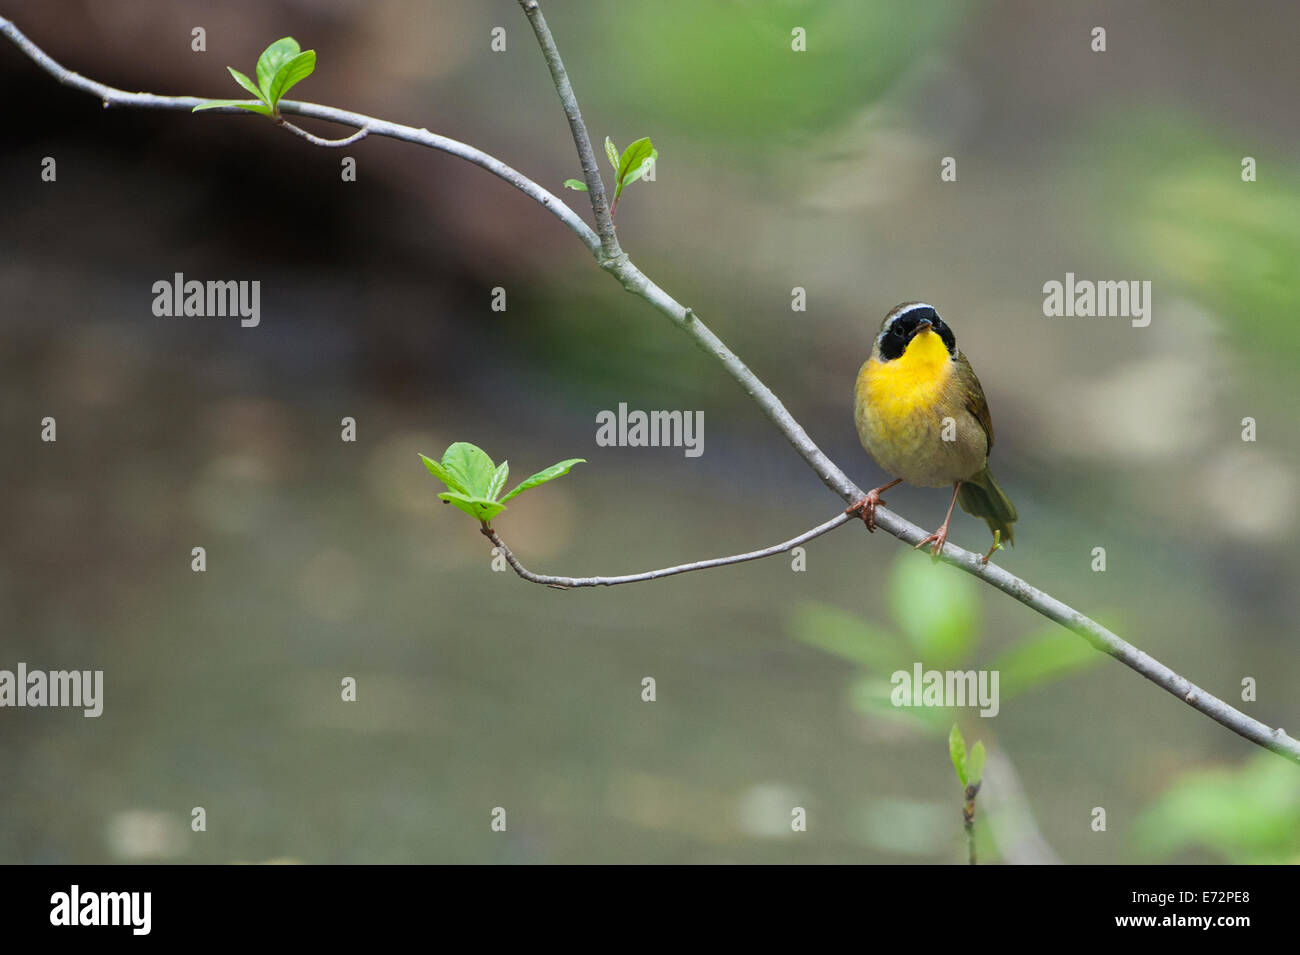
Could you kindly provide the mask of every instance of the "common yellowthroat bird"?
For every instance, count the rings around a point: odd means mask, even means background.
[[[966,513],[983,518],[995,536],[995,544],[983,558],[986,563],[1001,541],[1012,545],[1016,509],[991,476],[987,461],[995,437],[987,403],[979,380],[966,357],[959,351],[953,332],[930,305],[916,302],[899,304],[886,315],[869,357],[857,375],[854,410],[856,427],[863,446],[882,469],[896,479],[867,493],[865,498],[846,510],[862,516],[869,530],[874,530],[876,506],[883,503],[880,494],[902,482],[921,487],[953,486],[954,494],[942,526],[916,545],[917,549],[933,542],[932,555],[939,555],[947,538],[954,505],[959,502]]]

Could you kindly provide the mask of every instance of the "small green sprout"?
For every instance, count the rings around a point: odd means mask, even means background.
[[[964,739],[957,725],[953,724],[949,737],[950,757],[959,780],[964,790],[969,787],[979,788],[986,759],[986,751],[982,741],[977,741],[968,756]]]
[[[564,475],[577,463],[585,463],[585,459],[569,459],[553,465],[529,477],[503,496],[500,495],[509,474],[509,463],[504,461],[497,467],[487,454],[475,445],[465,442],[457,442],[448,447],[439,463],[421,453],[420,457],[429,471],[450,489],[438,495],[440,499],[455,506],[486,524],[495,516],[506,509],[505,502],[525,491]]]
[[[285,37],[269,45],[259,57],[256,68],[257,84],[247,76],[231,67],[226,67],[237,83],[257,98],[253,101],[241,100],[211,100],[194,107],[193,112],[224,107],[237,107],[279,119],[279,103],[289,89],[310,75],[315,69],[316,55],[314,50],[301,51],[298,42],[291,37]]]
[[[968,756],[964,739],[955,722],[949,733],[949,754],[963,791],[963,824],[967,836],[970,865],[977,864],[976,840],[974,829],[977,796],[980,790],[986,759],[986,751],[982,741],[976,741]]]
[[[612,216],[617,207],[621,193],[625,187],[649,174],[657,160],[657,152],[652,145],[649,138],[638,139],[620,154],[611,138],[607,137],[605,141],[606,154],[615,172],[615,192],[610,211]],[[578,179],[569,179],[564,182],[564,187],[580,191],[587,191],[587,185]]]

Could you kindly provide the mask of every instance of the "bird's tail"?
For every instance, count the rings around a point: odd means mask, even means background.
[[[958,502],[967,514],[985,519],[992,533],[1000,533],[1000,540],[1009,546],[1014,543],[1012,525],[1017,519],[1016,509],[995,481],[986,466],[978,475],[963,482],[958,493]]]

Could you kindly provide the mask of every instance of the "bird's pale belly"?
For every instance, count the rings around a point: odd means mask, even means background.
[[[865,366],[859,378],[855,399],[855,419],[860,439],[877,464],[890,476],[900,478],[911,485],[926,487],[950,486],[957,481],[973,477],[983,469],[987,460],[987,438],[977,421],[963,408],[954,415],[942,415],[940,394],[946,382],[935,382],[935,394],[919,394],[913,390],[901,394],[872,379]]]

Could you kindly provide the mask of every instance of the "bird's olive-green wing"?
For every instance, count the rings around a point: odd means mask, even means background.
[[[954,360],[958,366],[957,377],[964,392],[963,397],[965,407],[980,424],[987,437],[989,450],[994,445],[994,432],[988,405],[980,383],[965,355],[959,353]]]

